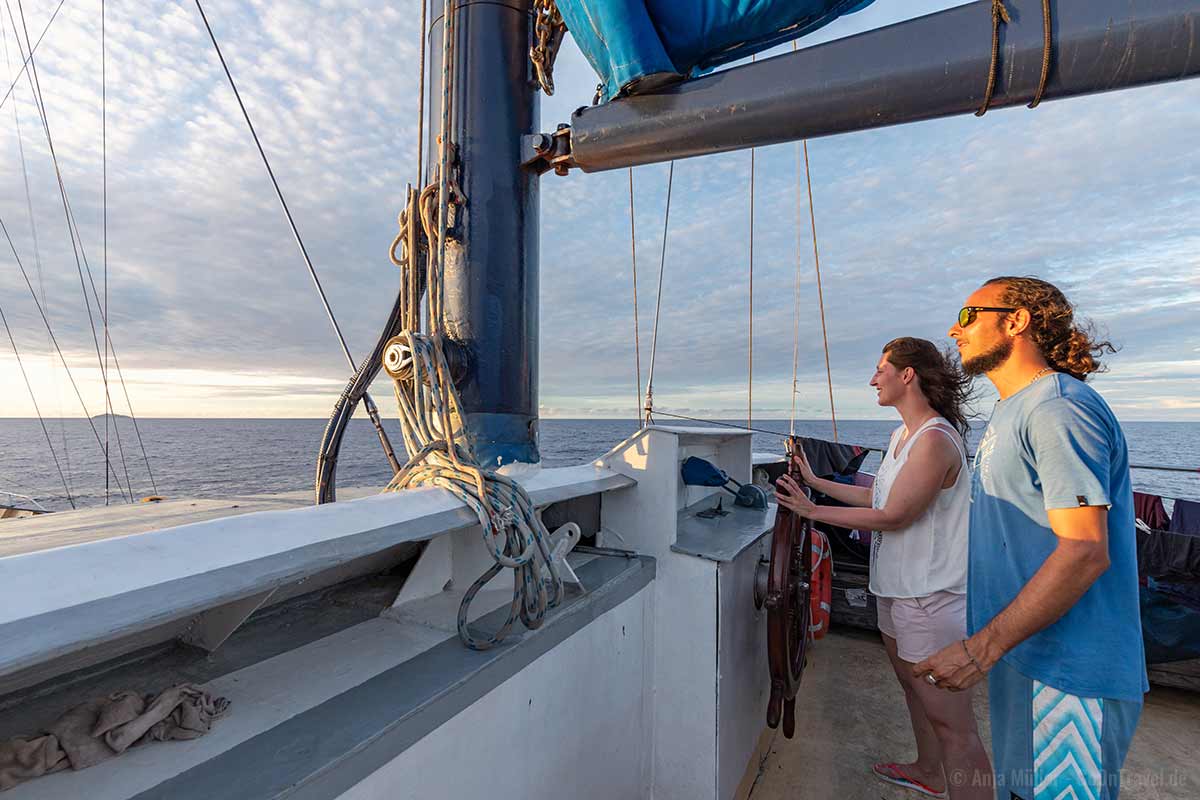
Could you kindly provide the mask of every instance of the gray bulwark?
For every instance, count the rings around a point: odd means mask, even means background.
[[[199,765],[135,796],[132,800],[211,800],[215,798],[326,800],[337,797],[589,623],[635,595],[655,577],[655,562],[648,557],[597,557],[576,570],[586,586],[598,587],[585,594],[572,596],[537,630],[515,635],[490,651],[466,650],[456,636]],[[493,629],[503,621],[507,607],[485,616],[479,624]],[[212,735],[220,735],[219,721]]]
[[[732,496],[712,495],[679,513],[676,541],[670,546],[673,551],[695,556],[717,562],[731,562],[773,529],[777,505],[769,504],[766,510],[753,509],[734,505]],[[697,517],[697,513],[716,507],[718,496],[726,514],[718,517],[706,518]]]
[[[442,489],[416,489],[402,493],[284,511],[267,511],[54,549],[0,558],[0,677],[59,657],[147,630],[306,577],[404,543],[427,540],[439,534],[476,525],[475,514]],[[632,479],[603,468],[584,466],[541,470],[524,482],[537,506],[635,485]]]

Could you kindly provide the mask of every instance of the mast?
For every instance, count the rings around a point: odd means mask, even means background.
[[[659,93],[626,98],[577,111],[571,119],[568,151],[564,135],[538,153],[547,165],[578,166],[588,173],[974,112],[982,106],[991,61],[992,1],[981,1],[695,79]],[[1053,6],[1053,44],[1051,68],[1043,99],[1049,100],[1181,79],[1200,75],[1200,0],[1056,0]],[[991,109],[1028,103],[1038,88],[1044,51],[1041,0],[1004,0],[1012,21],[1001,26],[999,64]]]
[[[448,333],[458,347],[448,348],[460,363],[454,365],[467,429],[480,464],[485,467],[514,462],[537,462],[538,374],[538,277],[539,177],[521,165],[521,136],[532,134],[538,121],[538,94],[532,78],[529,56],[531,21],[530,0],[460,0],[456,7],[451,140],[456,147],[457,176],[466,204],[458,210],[447,244],[445,284],[445,320]],[[427,0],[432,24],[428,33],[430,118],[436,119],[442,87],[443,0]],[[438,124],[430,124],[425,147],[424,182],[435,180],[438,161]]]

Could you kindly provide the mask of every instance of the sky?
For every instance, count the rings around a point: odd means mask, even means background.
[[[6,242],[0,239],[0,304],[43,415],[95,415],[105,410],[96,345],[83,299],[89,267],[99,295],[107,291],[111,336],[135,414],[146,417],[324,417],[349,372],[192,1],[107,0],[102,70],[99,0],[66,0],[35,56],[49,127],[83,248],[77,265],[46,137],[25,76],[0,109],[0,215],[35,291],[31,294]],[[1035,274],[1053,281],[1122,348],[1095,384],[1125,420],[1200,420],[1200,222],[1200,166],[1193,140],[1200,127],[1200,80],[1120,92],[814,140],[809,149],[834,395],[839,418],[887,418],[867,384],[882,344],[898,334],[943,341],[962,300],[985,279],[998,274]],[[394,0],[207,0],[205,7],[353,353],[370,348],[390,309],[399,276],[387,257],[406,183],[415,179],[419,4]],[[659,409],[703,417],[746,418],[748,385],[750,237],[754,240],[754,418],[787,417],[792,408],[793,319],[800,312],[796,416],[818,420],[830,414],[806,197],[797,181],[797,146],[787,143],[755,151],[755,227],[749,228],[750,152],[721,154],[676,163],[653,394]],[[633,417],[638,405],[627,170],[542,178],[540,398],[545,417]],[[646,379],[663,229],[667,165],[634,169],[642,382]],[[556,95],[541,102],[542,130],[549,130],[591,99],[597,79],[568,37],[555,72]],[[962,3],[932,0],[879,0],[808,38],[806,44],[837,38]],[[29,417],[35,410],[7,337],[0,338],[0,417]],[[1,92],[16,78],[21,60],[12,25],[22,25],[15,1],[2,15]],[[26,23],[35,41],[60,0],[23,0]],[[33,296],[42,303],[71,374],[55,354]],[[389,389],[381,380],[373,392],[390,415]],[[128,411],[123,392],[112,389],[116,412]]]

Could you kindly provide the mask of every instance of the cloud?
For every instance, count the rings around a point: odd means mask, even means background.
[[[1098,383],[1125,417],[1200,419],[1189,387],[1200,342],[1200,237],[1191,221],[1200,185],[1190,137],[1200,126],[1200,84],[1193,81],[950,119],[815,140],[809,147],[834,391],[840,416],[879,415],[866,383],[881,343],[901,333],[941,340],[965,294],[994,274],[1035,273],[1054,280],[1123,347]],[[178,0],[157,5],[109,4],[106,24],[107,285],[112,333],[139,415],[323,416],[347,377],[347,368],[193,3]],[[358,355],[374,343],[399,277],[386,258],[405,184],[415,178],[418,20],[414,9],[379,0],[356,3],[210,0],[204,5],[351,348]],[[77,269],[45,137],[26,80],[0,112],[0,212],[40,298],[43,283],[48,314],[93,414],[103,407],[97,360],[83,297],[90,292],[84,258],[102,295],[104,261],[99,20],[96,7],[67,3],[36,59],[55,147],[84,246]],[[547,415],[630,415],[638,400],[627,172],[542,178],[540,380]],[[662,407],[741,416],[746,404],[749,353],[749,152],[681,161],[675,167],[655,368],[655,399]],[[824,416],[828,405],[806,194],[798,184],[797,147],[788,143],[755,151],[754,392],[756,415],[787,415],[792,404],[793,283],[800,274],[798,401],[803,416]],[[641,383],[649,371],[668,167],[658,164],[634,170]],[[37,364],[35,388],[54,414],[79,414],[61,368],[51,368],[45,329],[11,255],[0,249],[0,298],[22,352]],[[596,79],[568,38],[556,68],[557,95],[542,100],[542,127],[547,131],[591,98]],[[811,41],[823,41],[958,3],[875,4],[820,31]],[[32,413],[22,389],[3,394],[0,415]],[[55,4],[24,2],[35,37]],[[0,361],[5,386],[22,386],[12,357]],[[182,368],[213,379],[152,381]],[[21,58],[6,22],[11,75]],[[37,241],[26,208],[24,173],[28,173]]]

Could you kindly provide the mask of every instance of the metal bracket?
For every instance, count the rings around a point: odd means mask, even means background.
[[[179,637],[182,642],[201,648],[210,653],[214,651],[256,611],[266,603],[277,590],[273,588],[211,609],[194,617],[187,630]]]
[[[563,176],[575,165],[571,152],[570,125],[560,124],[554,134],[539,133],[522,136],[521,143],[521,166],[540,175],[552,170],[558,175]]]

